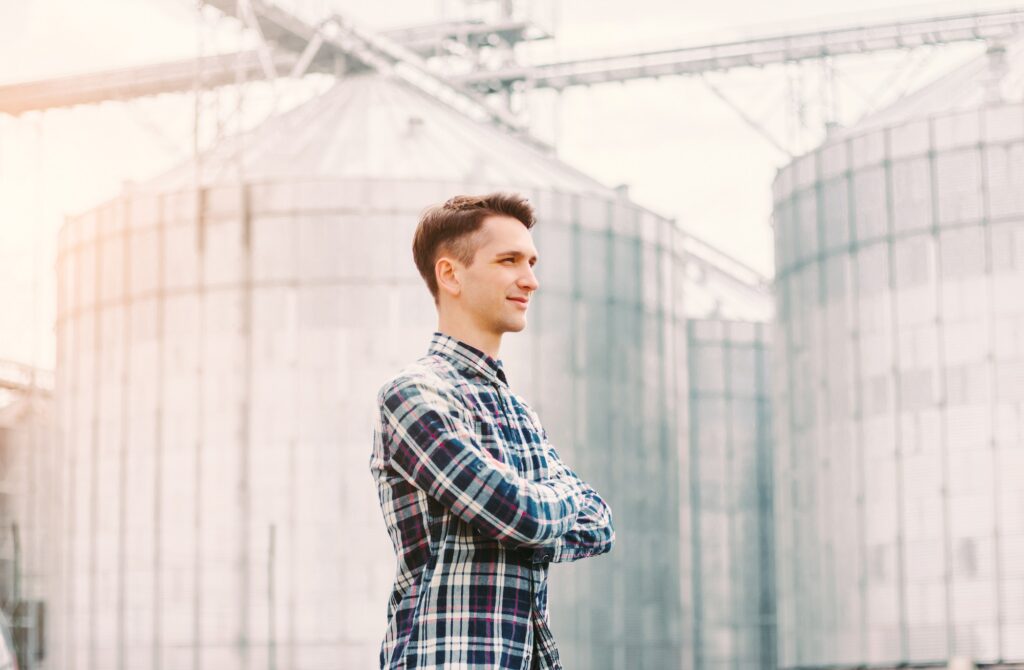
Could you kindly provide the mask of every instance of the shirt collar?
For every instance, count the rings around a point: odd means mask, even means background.
[[[438,354],[448,359],[461,368],[481,375],[490,380],[507,386],[508,384],[503,367],[502,361],[494,358],[474,347],[462,341],[435,330],[432,337],[427,354]]]

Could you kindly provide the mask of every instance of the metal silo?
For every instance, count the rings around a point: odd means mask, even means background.
[[[11,625],[17,649],[19,669],[27,670],[45,666],[47,660],[46,635],[46,605],[52,594],[52,579],[56,566],[52,550],[54,522],[52,516],[59,507],[62,491],[52,483],[58,479],[58,465],[54,458],[52,390],[53,382],[51,373],[12,362],[0,361],[0,607],[5,621]],[[6,663],[6,645],[0,642],[5,649],[0,653]]]
[[[436,320],[430,297],[411,261],[411,236],[421,208],[459,193],[509,189],[525,193],[537,208],[540,290],[525,334],[507,336],[503,352],[512,385],[537,409],[562,456],[603,494],[615,512],[618,543],[611,555],[554,568],[551,574],[551,625],[569,668],[664,668],[678,666],[684,644],[679,566],[679,447],[686,435],[674,408],[685,404],[685,341],[679,237],[674,225],[492,126],[468,120],[437,101],[383,76],[351,76],[314,100],[172,173],[67,222],[59,241],[57,414],[67,478],[61,535],[62,578],[53,617],[59,668],[375,668],[395,565],[368,470],[375,391],[383,380],[425,351]]]
[[[688,326],[689,432],[687,495],[683,505],[690,531],[683,541],[691,546],[683,553],[691,558],[692,566],[687,577],[691,580],[693,619],[692,667],[697,670],[731,668],[768,670],[776,668],[772,519],[772,468],[768,324],[718,319],[692,319]]]
[[[920,93],[842,133],[780,170],[775,183],[778,311],[775,369],[777,555],[780,663],[784,667],[919,665],[961,656],[985,663],[1024,661],[1024,231],[1024,105],[996,100],[1016,78],[1000,78],[1002,62],[1020,73],[1020,49],[991,51],[990,61],[971,64]]]

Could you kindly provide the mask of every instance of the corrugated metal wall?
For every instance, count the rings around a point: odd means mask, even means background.
[[[833,140],[781,170],[775,182],[778,312],[775,409],[778,573],[781,665],[785,667],[939,662],[955,655],[987,662],[1024,661],[1024,287],[1024,109],[1015,103],[919,118]]]
[[[21,670],[45,667],[50,655],[47,646],[47,611],[52,595],[52,579],[57,567],[57,558],[53,550],[56,518],[63,496],[62,488],[53,484],[59,480],[60,466],[55,456],[52,399],[48,391],[28,389],[14,393],[5,393],[0,402],[0,603],[14,631]]]
[[[693,320],[688,324],[689,436],[687,456],[690,477],[683,505],[690,532],[682,538],[691,561],[688,576],[692,582],[693,634],[692,656],[683,666],[697,670],[766,670],[776,668],[773,539],[771,421],[768,324],[710,319]]]

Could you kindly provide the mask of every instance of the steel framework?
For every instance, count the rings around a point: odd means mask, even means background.
[[[1024,31],[1024,9],[974,13],[790,34],[648,52],[474,72],[448,78],[430,69],[426,59],[452,41],[482,45],[492,33],[512,42],[549,36],[527,22],[511,21],[494,24],[458,22],[374,34],[335,14],[317,27],[261,0],[250,0],[255,26],[272,48],[272,61],[257,50],[82,75],[0,86],[0,113],[15,115],[30,111],[192,90],[197,80],[207,88],[235,83],[237,66],[249,81],[284,72],[296,77],[311,72],[337,73],[359,71],[370,67],[397,68],[417,85],[462,108],[476,108],[499,123],[522,133],[523,125],[508,114],[485,103],[479,94],[506,92],[515,88],[546,88],[560,90],[570,87],[669,76],[689,76],[733,70],[962,42],[1008,40]],[[239,16],[237,0],[205,0],[207,4],[233,16]]]
[[[674,75],[693,75],[814,60],[830,62],[836,57],[972,41],[1000,42],[1018,36],[1024,27],[1024,8],[863,25],[632,54],[480,71],[449,77],[437,71],[430,63],[431,56],[452,55],[455,43],[473,51],[498,42],[509,48],[518,42],[551,37],[535,25],[507,17],[495,23],[472,21],[450,22],[379,33],[370,32],[337,13],[314,25],[265,0],[205,0],[201,3],[240,20],[259,37],[258,49],[76,76],[0,86],[0,112],[13,115],[55,108],[172,93],[201,91],[232,84],[286,76],[296,78],[311,73],[346,74],[370,69],[391,74],[474,119],[489,121],[541,149],[551,149],[531,135],[525,125],[507,109],[489,103],[488,94],[500,93],[507,101],[511,92],[540,88],[561,90],[569,87]],[[715,276],[750,288],[753,296],[767,294],[767,280],[695,239],[686,253],[701,277]],[[754,120],[737,109],[743,119],[783,151],[789,152]],[[729,103],[723,93],[707,82],[718,96]]]
[[[50,395],[54,385],[53,371],[42,370],[29,365],[12,361],[0,360],[0,389],[21,393],[41,393],[45,395]]]
[[[762,67],[786,63],[979,40],[1006,40],[1018,35],[1024,28],[1024,8],[1001,11],[948,16],[771,36],[746,40],[514,68],[501,71],[472,73],[457,80],[464,85],[483,91],[497,91],[519,83],[529,88],[563,89],[569,87],[677,75],[692,75],[750,67]]]

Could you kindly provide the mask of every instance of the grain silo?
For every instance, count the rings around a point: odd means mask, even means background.
[[[691,320],[688,325],[688,361],[689,395],[687,469],[689,476],[682,508],[690,529],[683,541],[690,546],[683,554],[691,559],[691,568],[682,576],[690,580],[693,620],[692,667],[698,670],[720,668],[763,670],[776,667],[772,519],[772,468],[768,323],[706,318]]]
[[[777,548],[780,666],[788,668],[923,665],[960,657],[983,663],[1024,663],[1024,227],[1024,107],[1020,102],[1021,51],[997,49],[909,98],[824,142],[780,171],[775,182],[778,310],[775,369]]]
[[[53,615],[59,668],[120,668],[375,668],[395,564],[368,470],[375,390],[397,368],[424,353],[436,321],[429,295],[411,263],[410,238],[421,208],[454,195],[504,189],[524,192],[538,209],[539,290],[525,334],[508,336],[502,352],[512,384],[538,411],[563,457],[604,495],[614,510],[618,540],[611,555],[551,568],[551,624],[568,668],[676,668],[686,642],[679,575],[679,451],[686,430],[674,410],[685,402],[685,333],[679,241],[676,226],[496,128],[472,121],[396,80],[366,74],[344,78],[330,91],[205,156],[200,167],[186,166],[67,222],[59,241],[57,414],[68,494],[60,536],[63,571]]]
[[[0,360],[0,610],[3,620],[10,624],[17,649],[18,667],[23,670],[47,666],[47,606],[51,596],[51,579],[56,567],[52,550],[53,515],[60,507],[62,491],[53,484],[58,472],[53,447],[52,375],[26,365]],[[5,648],[0,654],[0,662],[7,663]]]

